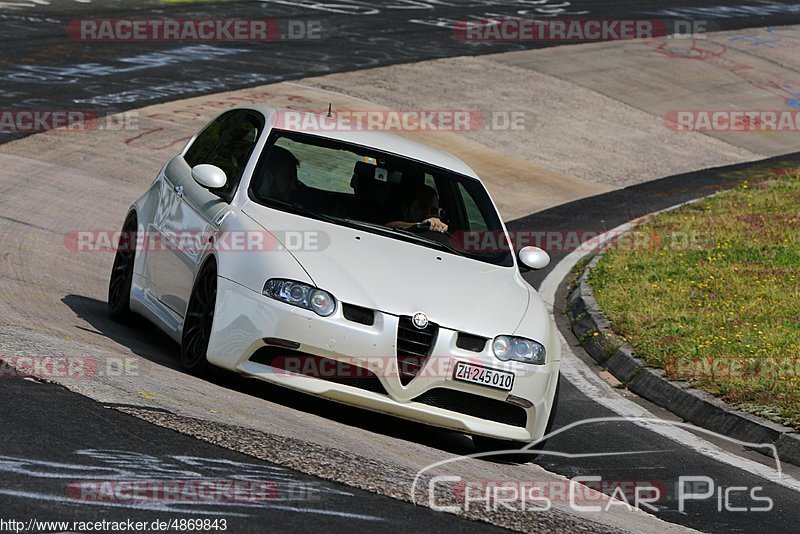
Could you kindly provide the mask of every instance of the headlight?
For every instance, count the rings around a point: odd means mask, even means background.
[[[520,362],[540,365],[545,363],[545,349],[543,345],[537,342],[523,338],[502,335],[495,338],[492,345],[493,351],[496,357],[503,361],[507,361],[511,360]]]
[[[262,293],[267,296],[283,302],[307,309],[311,310],[321,316],[328,316],[332,314],[336,306],[336,302],[333,296],[329,293],[325,291],[303,283],[281,279],[271,279],[266,282]]]

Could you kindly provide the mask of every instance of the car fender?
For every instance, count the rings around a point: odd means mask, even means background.
[[[214,254],[217,260],[218,276],[228,279],[257,293],[261,293],[267,280],[271,278],[285,278],[313,285],[313,281],[294,256],[280,246],[276,237],[242,212],[235,210],[228,215],[217,234],[217,242],[205,254]],[[226,232],[248,236],[257,234],[264,246],[249,250],[249,246],[242,250],[232,248],[224,242]]]

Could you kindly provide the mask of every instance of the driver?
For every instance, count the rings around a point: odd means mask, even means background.
[[[387,223],[387,226],[408,230],[417,224],[429,223],[430,227],[430,231],[445,233],[449,226],[438,218],[439,207],[438,203],[439,199],[436,190],[432,187],[424,184],[414,195],[409,202],[405,203],[401,206],[401,211],[404,221],[394,221]]]

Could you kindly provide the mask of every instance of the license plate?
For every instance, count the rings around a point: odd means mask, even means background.
[[[486,386],[507,391],[512,390],[514,379],[514,374],[510,372],[502,371],[481,366],[471,364],[464,362],[457,362],[455,368],[454,375],[454,379],[461,381],[469,382]]]

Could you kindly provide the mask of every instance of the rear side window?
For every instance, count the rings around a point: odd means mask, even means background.
[[[260,134],[263,128],[263,118],[257,113],[247,110],[233,110],[223,114],[204,129],[198,136],[185,154],[185,160],[192,167],[201,164],[211,164],[223,169],[228,179],[225,186],[213,192],[229,201],[231,200]]]

